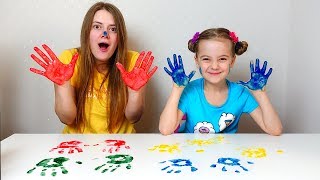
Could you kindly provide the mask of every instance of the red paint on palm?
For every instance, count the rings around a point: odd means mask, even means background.
[[[64,150],[69,150],[68,153],[70,154],[74,153],[74,150],[76,150],[80,153],[84,151],[78,146],[83,142],[77,141],[68,141],[66,142],[62,142],[56,147],[51,149],[50,152],[55,151],[53,150],[58,150],[58,153],[63,154],[64,152]]]
[[[158,67],[156,66],[149,72],[148,72],[153,62],[154,58],[151,51],[149,51],[145,56],[145,52],[141,52],[132,71],[128,72],[125,69],[121,63],[116,63],[117,68],[120,70],[122,78],[126,85],[132,89],[136,91],[138,90],[145,85],[156,71]]]
[[[54,53],[48,46],[44,44],[42,46],[45,50],[48,53],[49,57],[41,51],[38,47],[34,47],[34,49],[42,59],[41,61],[36,55],[32,54],[31,53],[31,58],[35,61],[46,70],[42,71],[34,68],[30,68],[30,71],[44,76],[46,77],[53,82],[59,85],[65,84],[63,83],[68,80],[72,77],[74,70],[75,65],[78,58],[78,53],[74,54],[70,63],[68,64],[63,64],[57,57]]]

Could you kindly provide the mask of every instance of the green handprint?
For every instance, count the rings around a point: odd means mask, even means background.
[[[52,158],[44,159],[35,165],[37,166],[33,168],[26,172],[29,174],[31,174],[37,167],[41,167],[43,168],[40,174],[41,176],[45,176],[46,174],[47,169],[51,169],[52,171],[51,175],[56,177],[57,173],[55,168],[60,168],[62,172],[62,174],[67,174],[68,172],[62,164],[70,159],[63,157],[59,157],[57,158]]]
[[[102,168],[103,167],[107,166],[106,168],[101,171],[101,173],[105,173],[106,171],[110,170],[110,172],[112,172],[119,168],[122,164],[126,164],[126,169],[131,169],[131,164],[128,164],[132,162],[133,158],[132,156],[128,155],[120,154],[116,154],[118,155],[110,155],[105,157],[109,160],[104,164],[102,164],[102,165],[95,168],[95,170],[98,170]]]

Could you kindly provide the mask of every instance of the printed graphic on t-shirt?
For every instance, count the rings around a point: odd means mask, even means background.
[[[219,127],[215,129],[220,129],[217,131],[215,131],[213,124],[207,121],[198,122],[194,127],[194,133],[199,133],[204,134],[220,132],[227,128],[227,127],[231,125],[232,121],[233,123],[235,119],[235,116],[231,113],[222,113],[219,119]]]
[[[224,130],[227,127],[235,120],[235,116],[233,114],[229,113],[222,113],[219,120],[219,128],[220,132]]]
[[[104,99],[106,97],[107,89],[103,88],[103,89],[98,90],[94,88],[93,91],[93,93],[90,87],[87,95],[88,98],[97,99]]]
[[[212,124],[209,122],[203,121],[205,122],[198,122],[194,128],[194,133],[200,133],[204,134],[215,133],[215,131]]]

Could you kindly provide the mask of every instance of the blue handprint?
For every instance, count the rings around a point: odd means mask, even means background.
[[[172,64],[169,57],[168,59],[167,57],[167,61],[169,66],[171,70],[171,73],[165,66],[164,69],[172,78],[175,84],[176,84],[179,86],[186,86],[194,75],[195,73],[195,71],[193,71],[187,76],[186,76],[183,65],[182,59],[180,55],[178,55],[179,61],[179,65],[177,59],[176,54],[173,55],[174,63],[174,67]]]
[[[164,161],[159,163],[163,164],[167,162],[171,163],[170,165],[165,167],[160,170],[164,171],[167,170],[167,173],[173,173],[171,172],[177,173],[181,173],[182,171],[181,169],[184,167],[188,167],[188,168],[190,167],[191,172],[197,171],[198,169],[192,166],[192,162],[190,160],[184,159],[171,159],[173,160]],[[175,167],[176,169],[178,166],[179,170],[174,170]],[[169,169],[172,167],[173,169]]]
[[[267,81],[272,72],[272,68],[270,68],[267,74],[265,74],[267,63],[267,61],[264,61],[263,67],[260,70],[259,59],[256,59],[255,69],[253,64],[251,61],[250,63],[251,79],[247,82],[239,81],[238,83],[242,85],[247,87],[252,90],[262,90],[267,83]]]
[[[225,172],[226,170],[227,172],[227,170],[226,166],[233,167],[237,167],[237,166],[241,168],[242,170],[247,171],[249,170],[243,166],[238,162],[241,160],[234,158],[219,158],[217,163],[223,165],[223,166],[221,170]],[[216,168],[217,166],[217,164],[213,164],[209,167]],[[236,173],[240,173],[240,171],[239,170],[235,170]],[[248,162],[250,161],[246,162],[249,164],[253,164],[253,162]]]

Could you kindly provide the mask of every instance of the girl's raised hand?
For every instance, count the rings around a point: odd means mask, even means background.
[[[174,67],[172,64],[169,57],[168,59],[167,57],[167,61],[169,66],[171,70],[170,72],[165,66],[164,69],[168,75],[169,74],[171,76],[175,84],[179,86],[187,86],[187,85],[193,76],[194,76],[195,72],[196,71],[193,71],[187,76],[185,73],[181,56],[179,54],[178,56],[179,60],[179,64],[177,60],[176,54],[173,55],[174,63]]]
[[[132,89],[136,91],[137,91],[147,83],[152,76],[156,71],[158,67],[156,66],[149,72],[148,72],[153,62],[154,58],[151,54],[153,53],[150,50],[145,56],[145,52],[144,51],[140,53],[140,54],[132,71],[128,72],[125,69],[121,63],[116,63],[117,68],[119,69],[123,80],[126,85]]]
[[[35,61],[46,70],[42,71],[34,68],[30,68],[30,71],[44,76],[46,77],[53,82],[59,85],[65,84],[63,83],[68,80],[72,77],[74,70],[75,65],[78,58],[78,53],[74,54],[71,61],[69,64],[63,64],[57,57],[54,53],[48,46],[44,44],[42,46],[48,54],[50,58],[45,54],[37,47],[34,47],[34,49],[42,59],[41,61],[36,55],[32,54],[31,53],[31,58]]]
[[[237,82],[242,85],[247,87],[252,90],[263,90],[263,89],[267,83],[268,79],[272,72],[272,68],[271,67],[265,75],[265,73],[267,65],[267,61],[264,61],[263,67],[260,70],[259,59],[256,59],[255,69],[252,60],[250,63],[251,78],[250,80],[246,82],[241,81]]]

